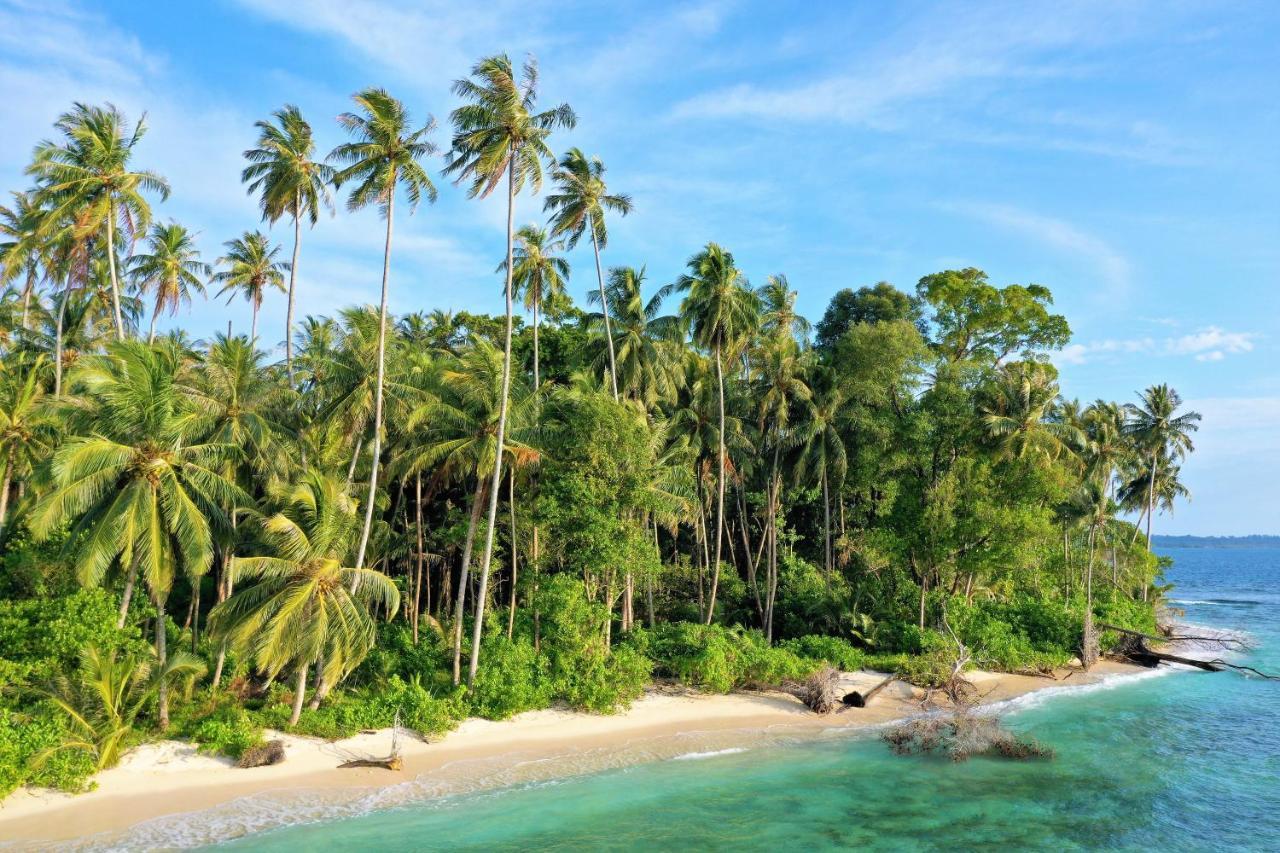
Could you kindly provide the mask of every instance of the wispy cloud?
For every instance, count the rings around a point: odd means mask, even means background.
[[[1145,337],[1129,339],[1107,339],[1084,343],[1070,344],[1058,353],[1055,360],[1062,364],[1078,365],[1126,354],[1138,354],[1168,356],[1188,356],[1202,362],[1215,362],[1224,360],[1230,355],[1237,355],[1252,352],[1260,335],[1252,332],[1232,332],[1212,325],[1185,335],[1160,339]]]

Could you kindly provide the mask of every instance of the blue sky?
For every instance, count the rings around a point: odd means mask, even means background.
[[[357,0],[231,0],[179,3],[0,0],[0,186],[19,189],[31,147],[72,100],[113,101],[134,116],[147,109],[151,128],[138,157],[170,179],[174,195],[157,212],[196,228],[211,260],[223,241],[258,223],[257,209],[239,184],[240,152],[254,141],[252,123],[285,103],[297,103],[313,123],[323,151],[342,140],[333,119],[359,87],[384,85],[418,116],[444,119],[455,104],[448,85],[481,56],[498,51],[539,57],[544,102],[569,101],[579,113],[579,128],[554,140],[604,157],[612,188],[632,194],[636,213],[615,225],[605,263],[647,264],[653,286],[673,280],[687,257],[708,239],[728,245],[753,280],[782,271],[801,292],[801,308],[815,321],[836,289],[887,280],[909,291],[923,274],[954,266],[981,266],[996,284],[1035,282],[1049,286],[1076,333],[1073,345],[1056,357],[1068,396],[1128,399],[1144,385],[1167,380],[1206,416],[1197,453],[1183,468],[1195,500],[1156,524],[1165,533],[1280,533],[1273,496],[1280,471],[1280,376],[1275,369],[1280,323],[1280,4],[1265,2],[926,2],[609,4],[496,0],[483,4]],[[504,211],[499,200],[474,201],[441,180],[439,203],[397,220],[392,285],[394,311],[442,308],[500,310],[500,281],[492,274],[503,248]],[[377,297],[382,227],[373,211],[326,219],[304,237],[300,285],[303,310],[317,314]],[[199,335],[248,322],[247,308],[209,302],[177,320]],[[590,255],[577,251],[575,296],[589,287]],[[262,329],[283,327],[283,299],[264,307]],[[540,219],[540,201],[528,196],[517,207],[518,222]]]

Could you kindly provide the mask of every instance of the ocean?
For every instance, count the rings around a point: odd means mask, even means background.
[[[1245,678],[1237,674],[1165,669],[1149,675],[1022,697],[1004,708],[1005,724],[1055,748],[1054,760],[1022,762],[977,759],[962,763],[893,755],[872,731],[742,741],[732,746],[690,741],[689,750],[556,779],[557,770],[484,792],[420,798],[388,808],[385,803],[343,804],[340,819],[325,820],[315,801],[297,800],[299,825],[254,833],[217,846],[221,850],[289,851],[377,849],[382,851],[441,850],[837,849],[914,850],[995,848],[1042,850],[1280,850],[1280,683]],[[1269,671],[1280,671],[1280,548],[1170,548],[1174,601],[1190,624],[1243,631],[1257,647],[1235,659]],[[208,832],[210,816],[190,815],[186,827]],[[220,809],[227,830],[254,825]],[[133,842],[165,844],[163,835],[148,835]],[[277,802],[274,817],[288,819]]]

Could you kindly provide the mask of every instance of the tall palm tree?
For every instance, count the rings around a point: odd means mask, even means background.
[[[148,238],[148,253],[134,255],[129,261],[129,271],[140,293],[154,292],[154,302],[148,337],[149,344],[154,341],[157,317],[164,312],[173,315],[181,303],[190,304],[192,291],[203,295],[205,291],[202,279],[211,275],[211,267],[202,261],[192,233],[178,223],[154,224]]]
[[[817,482],[822,488],[824,516],[824,571],[829,575],[834,565],[832,549],[830,495],[833,486],[839,494],[849,465],[843,433],[843,428],[848,402],[846,391],[828,378],[813,394],[805,409],[805,415],[796,437],[800,450],[796,461],[795,478],[801,482]]]
[[[437,151],[429,137],[436,125],[433,118],[414,131],[411,118],[401,102],[382,89],[370,88],[352,96],[360,112],[345,112],[338,117],[339,124],[353,137],[353,141],[339,145],[329,154],[329,159],[345,165],[334,176],[335,186],[354,183],[347,199],[347,207],[351,212],[376,204],[386,223],[380,302],[371,472],[363,526],[355,563],[357,569],[363,568],[372,523],[382,444],[383,411],[389,272],[396,195],[403,191],[412,214],[424,196],[432,204],[438,194],[421,161]]]
[[[790,288],[787,277],[782,274],[768,276],[764,285],[760,286],[756,291],[761,307],[761,331],[770,339],[790,338],[799,346],[806,346],[812,326],[809,321],[797,312],[796,305],[798,292]]]
[[[309,471],[298,485],[277,490],[273,496],[280,509],[260,522],[268,555],[235,558],[234,576],[239,580],[256,581],[217,606],[211,614],[212,630],[254,661],[270,677],[292,667],[296,680],[290,726],[297,724],[302,709],[309,666],[322,662],[321,685],[333,685],[358,665],[375,643],[376,633],[372,611],[377,607],[394,614],[399,606],[399,592],[389,578],[376,571],[345,566],[360,524],[355,505],[339,480]],[[320,685],[313,700],[313,707],[323,698]]]
[[[472,69],[470,79],[455,80],[452,91],[467,103],[451,112],[454,134],[444,173],[456,176],[457,183],[467,183],[469,197],[487,197],[503,179],[507,179],[506,281],[505,286],[506,319],[502,389],[496,444],[504,447],[511,371],[514,253],[514,198],[527,182],[535,192],[540,188],[544,164],[554,159],[546,140],[556,127],[573,128],[577,118],[567,104],[536,113],[538,68],[532,57],[527,60],[518,80],[509,57],[504,54],[481,59]],[[495,531],[501,466],[501,456],[493,467],[489,497],[488,523],[482,560],[468,682],[473,684],[478,662],[485,604]]]
[[[632,209],[632,202],[627,195],[609,193],[604,179],[605,167],[600,157],[588,157],[576,146],[565,153],[552,175],[557,184],[557,191],[547,196],[544,202],[544,211],[552,211],[552,233],[566,236],[568,249],[574,248],[584,233],[590,230],[598,281],[598,294],[603,313],[605,337],[609,354],[611,385],[615,400],[619,397],[616,360],[610,321],[610,312],[600,257],[600,250],[607,246],[608,234],[605,215],[605,209],[625,217]]]
[[[322,206],[332,211],[333,207],[328,187],[335,177],[332,166],[315,159],[315,144],[310,126],[297,106],[287,105],[271,114],[276,123],[260,120],[254,124],[259,130],[257,147],[246,150],[243,156],[251,163],[242,172],[241,178],[250,193],[258,193],[264,220],[273,224],[287,213],[293,220],[294,240],[289,277],[285,343],[287,376],[293,384],[293,355],[292,342],[297,270],[300,250],[301,219],[306,216],[314,228]]]
[[[217,260],[217,265],[228,267],[214,274],[212,281],[222,285],[216,296],[229,294],[228,303],[239,293],[250,303],[252,311],[250,342],[256,346],[257,337],[256,332],[257,317],[267,289],[285,292],[283,272],[291,268],[289,263],[275,260],[281,247],[271,244],[266,235],[259,231],[244,232],[241,237],[225,242],[226,254]]]
[[[535,389],[540,387],[539,329],[542,307],[549,302],[554,303],[561,301],[565,294],[565,284],[571,270],[567,260],[556,253],[564,248],[563,240],[552,240],[546,229],[533,225],[527,225],[516,231],[513,252],[514,271],[512,277],[513,296],[523,295],[525,308],[533,313],[533,369]],[[499,264],[498,271],[503,271],[504,265]]]
[[[1078,447],[1082,437],[1079,430],[1071,424],[1053,418],[1059,394],[1054,371],[1050,366],[1035,362],[1015,362],[1005,366],[979,406],[982,426],[1003,457],[1050,462]]]
[[[720,430],[718,456],[716,541],[710,594],[705,619],[706,624],[712,623],[718,585],[724,523],[724,510],[726,450],[724,443],[725,414],[724,361],[726,355],[731,356],[759,324],[759,301],[736,266],[732,255],[716,243],[710,243],[687,262],[688,272],[676,280],[675,289],[686,294],[679,313],[691,327],[694,343],[713,353],[717,372]]]
[[[21,291],[22,308],[20,328],[27,330],[31,304],[41,272],[46,251],[47,211],[37,203],[34,192],[13,192],[13,207],[0,206],[0,286],[19,278],[23,280]]]
[[[128,133],[126,117],[112,104],[100,107],[76,103],[71,111],[60,116],[54,126],[62,135],[62,142],[44,141],[38,145],[28,172],[36,177],[41,195],[48,199],[55,217],[74,220],[78,233],[89,233],[104,229],[117,338],[123,340],[125,333],[116,256],[117,224],[123,227],[123,235],[130,243],[139,232],[145,232],[150,219],[150,206],[142,192],[150,191],[167,200],[170,188],[165,179],[151,171],[130,169],[134,150],[146,132],[145,114]]]
[[[1129,419],[1127,430],[1136,450],[1146,461],[1148,480],[1147,497],[1145,503],[1147,547],[1151,550],[1151,527],[1157,495],[1156,484],[1162,469],[1194,450],[1191,434],[1198,431],[1201,415],[1193,411],[1178,414],[1182,404],[1181,396],[1165,383],[1147,388],[1141,395],[1140,403],[1128,407]]]
[[[45,540],[64,524],[71,523],[67,541],[82,584],[99,585],[114,563],[126,572],[118,624],[123,627],[137,577],[141,576],[157,609],[156,647],[162,668],[166,664],[165,603],[178,570],[197,580],[212,564],[214,531],[228,527],[226,507],[249,506],[250,498],[221,474],[224,461],[239,449],[201,441],[193,433],[198,424],[191,416],[192,398],[180,352],[175,347],[153,347],[134,341],[112,343],[105,355],[81,359],[69,381],[79,392],[80,410],[72,413],[68,437],[54,455],[50,468],[52,487],[33,507],[28,522],[36,541]],[[160,688],[160,725],[168,723],[167,694]]]
[[[682,327],[678,316],[661,314],[662,304],[672,291],[672,285],[663,286],[646,302],[643,297],[645,268],[617,267],[611,269],[606,289],[613,333],[619,391],[625,396],[638,401],[649,411],[661,400],[672,400],[679,378],[676,348],[681,341]],[[603,322],[603,315],[592,314],[591,320]],[[608,354],[602,351],[597,363],[606,361]],[[598,303],[603,301],[593,293],[591,301]]]
[[[24,355],[10,358],[0,374],[0,532],[2,532],[7,518],[12,483],[45,459],[53,447],[59,422],[54,411],[48,406],[44,384],[48,360],[42,355],[30,357]]]

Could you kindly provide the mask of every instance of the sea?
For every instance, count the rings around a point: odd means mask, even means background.
[[[1164,667],[1151,673],[1023,696],[999,708],[1006,725],[1055,749],[1053,760],[1013,761],[979,758],[964,762],[894,755],[874,731],[811,733],[722,733],[575,757],[572,762],[504,760],[485,767],[456,768],[456,776],[411,782],[395,791],[354,800],[304,792],[287,799],[244,799],[210,812],[141,826],[120,846],[269,851],[356,850],[950,850],[1280,850],[1280,683],[1236,674]],[[1253,647],[1229,660],[1280,673],[1280,548],[1182,547],[1163,549],[1173,560],[1171,602],[1189,627],[1239,632]]]

